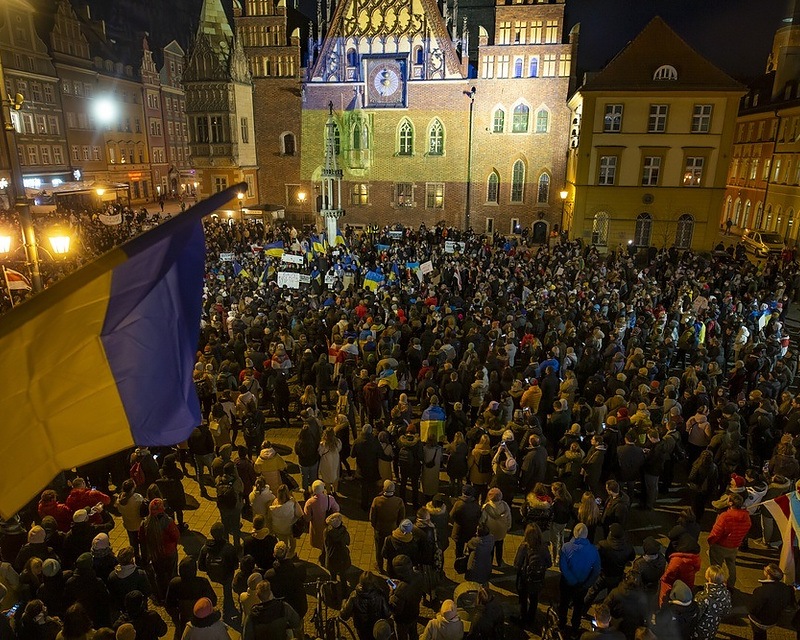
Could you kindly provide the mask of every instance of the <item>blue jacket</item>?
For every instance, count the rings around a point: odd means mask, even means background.
[[[590,587],[600,575],[601,568],[599,554],[595,546],[587,538],[574,538],[563,545],[560,558],[560,569],[563,577],[569,585],[574,586],[581,585],[586,588]]]

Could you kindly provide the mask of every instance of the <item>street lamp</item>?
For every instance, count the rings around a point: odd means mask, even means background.
[[[561,213],[561,227],[560,227],[562,234],[568,231],[565,219],[565,213],[569,191],[565,188],[558,192],[562,202]]]
[[[98,121],[103,124],[109,125],[115,120],[118,111],[116,103],[110,98],[105,96],[96,99],[93,106],[94,115]]]
[[[238,192],[237,195],[239,206],[240,216],[240,220],[243,220],[243,200],[245,196],[246,195],[242,192]]]
[[[5,229],[0,229],[0,255],[5,255],[9,253],[11,248],[11,244],[12,238],[11,234]]]
[[[297,197],[298,201],[301,206],[304,205],[305,201],[306,201],[307,195],[304,191],[300,191],[299,193],[298,191]]]
[[[106,192],[105,188],[99,187],[95,189],[96,195],[97,193],[98,197],[102,197],[105,193]]]
[[[476,87],[474,86],[465,94],[470,98],[469,113],[468,142],[467,177],[465,204],[465,231],[468,231],[471,225],[471,213],[470,209],[471,189],[471,174],[473,151],[472,149],[474,109],[474,104],[476,92]]]
[[[50,242],[53,254],[59,256],[65,256],[69,251],[71,238],[68,233],[59,227],[54,227],[48,234],[48,238]]]

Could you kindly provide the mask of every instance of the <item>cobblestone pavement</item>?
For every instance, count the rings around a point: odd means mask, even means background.
[[[361,570],[375,569],[375,558],[372,532],[367,514],[358,507],[359,487],[355,482],[343,480],[339,488],[340,503],[351,538],[351,554],[353,566],[347,580],[353,587]],[[764,564],[779,557],[777,552],[754,550],[739,553],[737,591],[734,595],[734,610],[720,629],[718,637],[728,639],[751,639],[752,635],[746,616],[747,598],[756,586]],[[681,501],[679,491],[674,488],[669,495],[662,496],[655,511],[646,513],[632,508],[628,532],[631,540],[640,552],[642,540],[648,535],[663,536],[675,524]],[[185,518],[190,530],[182,536],[179,553],[196,557],[209,534],[211,525],[218,520],[218,512],[214,501],[200,498],[196,481],[186,478],[184,482],[185,490],[197,500],[199,508],[185,512]],[[507,618],[518,613],[514,570],[509,566],[495,568],[491,584],[503,602]],[[289,464],[289,470],[299,483],[300,478],[293,447],[299,427],[299,422],[296,428],[269,428],[268,437]],[[319,551],[312,548],[307,534],[297,542],[298,558],[305,563],[308,583],[327,574],[318,562]],[[513,505],[514,525],[505,541],[504,562],[510,565],[522,540],[523,529],[518,508],[521,498]],[[445,569],[448,580],[440,586],[439,599],[452,597],[454,588],[464,578],[453,571],[455,556],[451,545],[445,554]],[[548,572],[545,588],[540,599],[540,619],[548,606],[558,601],[558,572],[554,569]],[[795,634],[790,628],[791,613],[787,612],[780,626],[768,632],[771,640],[795,639]],[[127,545],[127,536],[119,521],[111,534],[112,546],[116,549]],[[510,623],[504,636],[509,640],[538,636],[523,631]],[[306,618],[306,633],[315,638],[310,618],[315,604],[314,589],[309,587],[309,612]],[[704,571],[709,564],[704,532],[701,538],[703,566],[697,578],[698,584],[702,584]],[[435,613],[423,606],[419,628],[420,634],[425,623]],[[707,513],[703,525],[706,532],[710,529],[715,514]],[[441,490],[448,494],[447,475],[442,473]],[[248,532],[252,524],[243,519],[243,532]],[[234,640],[239,638],[238,630],[231,629]],[[215,584],[221,603],[221,587]],[[267,419],[268,426],[273,424],[272,418]],[[165,620],[170,623],[167,615],[162,611]],[[583,628],[590,628],[586,620]],[[171,628],[167,638],[173,636]]]

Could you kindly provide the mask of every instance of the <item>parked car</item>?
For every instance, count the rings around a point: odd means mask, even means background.
[[[785,247],[783,239],[778,233],[764,231],[746,230],[742,236],[742,241],[747,250],[751,251],[758,257],[766,257],[769,255],[775,255],[779,256],[783,251]]]

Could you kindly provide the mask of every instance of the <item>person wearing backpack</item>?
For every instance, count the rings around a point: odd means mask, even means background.
[[[241,496],[243,492],[243,485],[236,473],[235,463],[229,461],[224,465],[222,474],[216,481],[217,496],[216,501],[220,516],[221,522],[225,528],[226,533],[233,538],[235,548],[239,549],[241,537],[241,514],[243,503]]]
[[[214,439],[207,424],[202,424],[194,429],[188,440],[188,446],[190,454],[192,455],[196,474],[196,479],[199,485],[201,497],[208,499],[209,495],[203,479],[203,470],[208,469],[209,475],[213,476],[212,466],[214,458]]]
[[[236,612],[232,588],[232,584],[235,571],[238,566],[238,556],[235,548],[228,540],[225,526],[221,522],[213,523],[210,532],[213,539],[201,547],[198,563],[199,570],[206,572],[210,581],[221,585],[223,589],[223,616],[229,620],[235,616]]]
[[[478,442],[468,457],[468,465],[469,481],[473,486],[477,495],[478,501],[481,502],[485,499],[488,489],[488,485],[492,478],[493,473],[492,464],[492,457],[489,435],[483,435]]]
[[[525,528],[524,541],[519,546],[513,563],[516,570],[516,584],[520,608],[520,622],[522,627],[532,627],[537,634],[539,629],[537,618],[539,595],[542,588],[547,570],[552,565],[552,560],[548,546],[544,540],[540,529],[535,523],[531,523]]]
[[[303,625],[303,620],[299,613],[287,602],[283,599],[276,598],[273,594],[272,587],[268,580],[264,580],[257,585],[256,590],[258,601],[252,608],[242,633],[242,640],[259,640],[263,638],[267,638],[279,640],[291,637],[299,638],[303,637],[302,629]],[[289,635],[292,631],[294,635]]]

